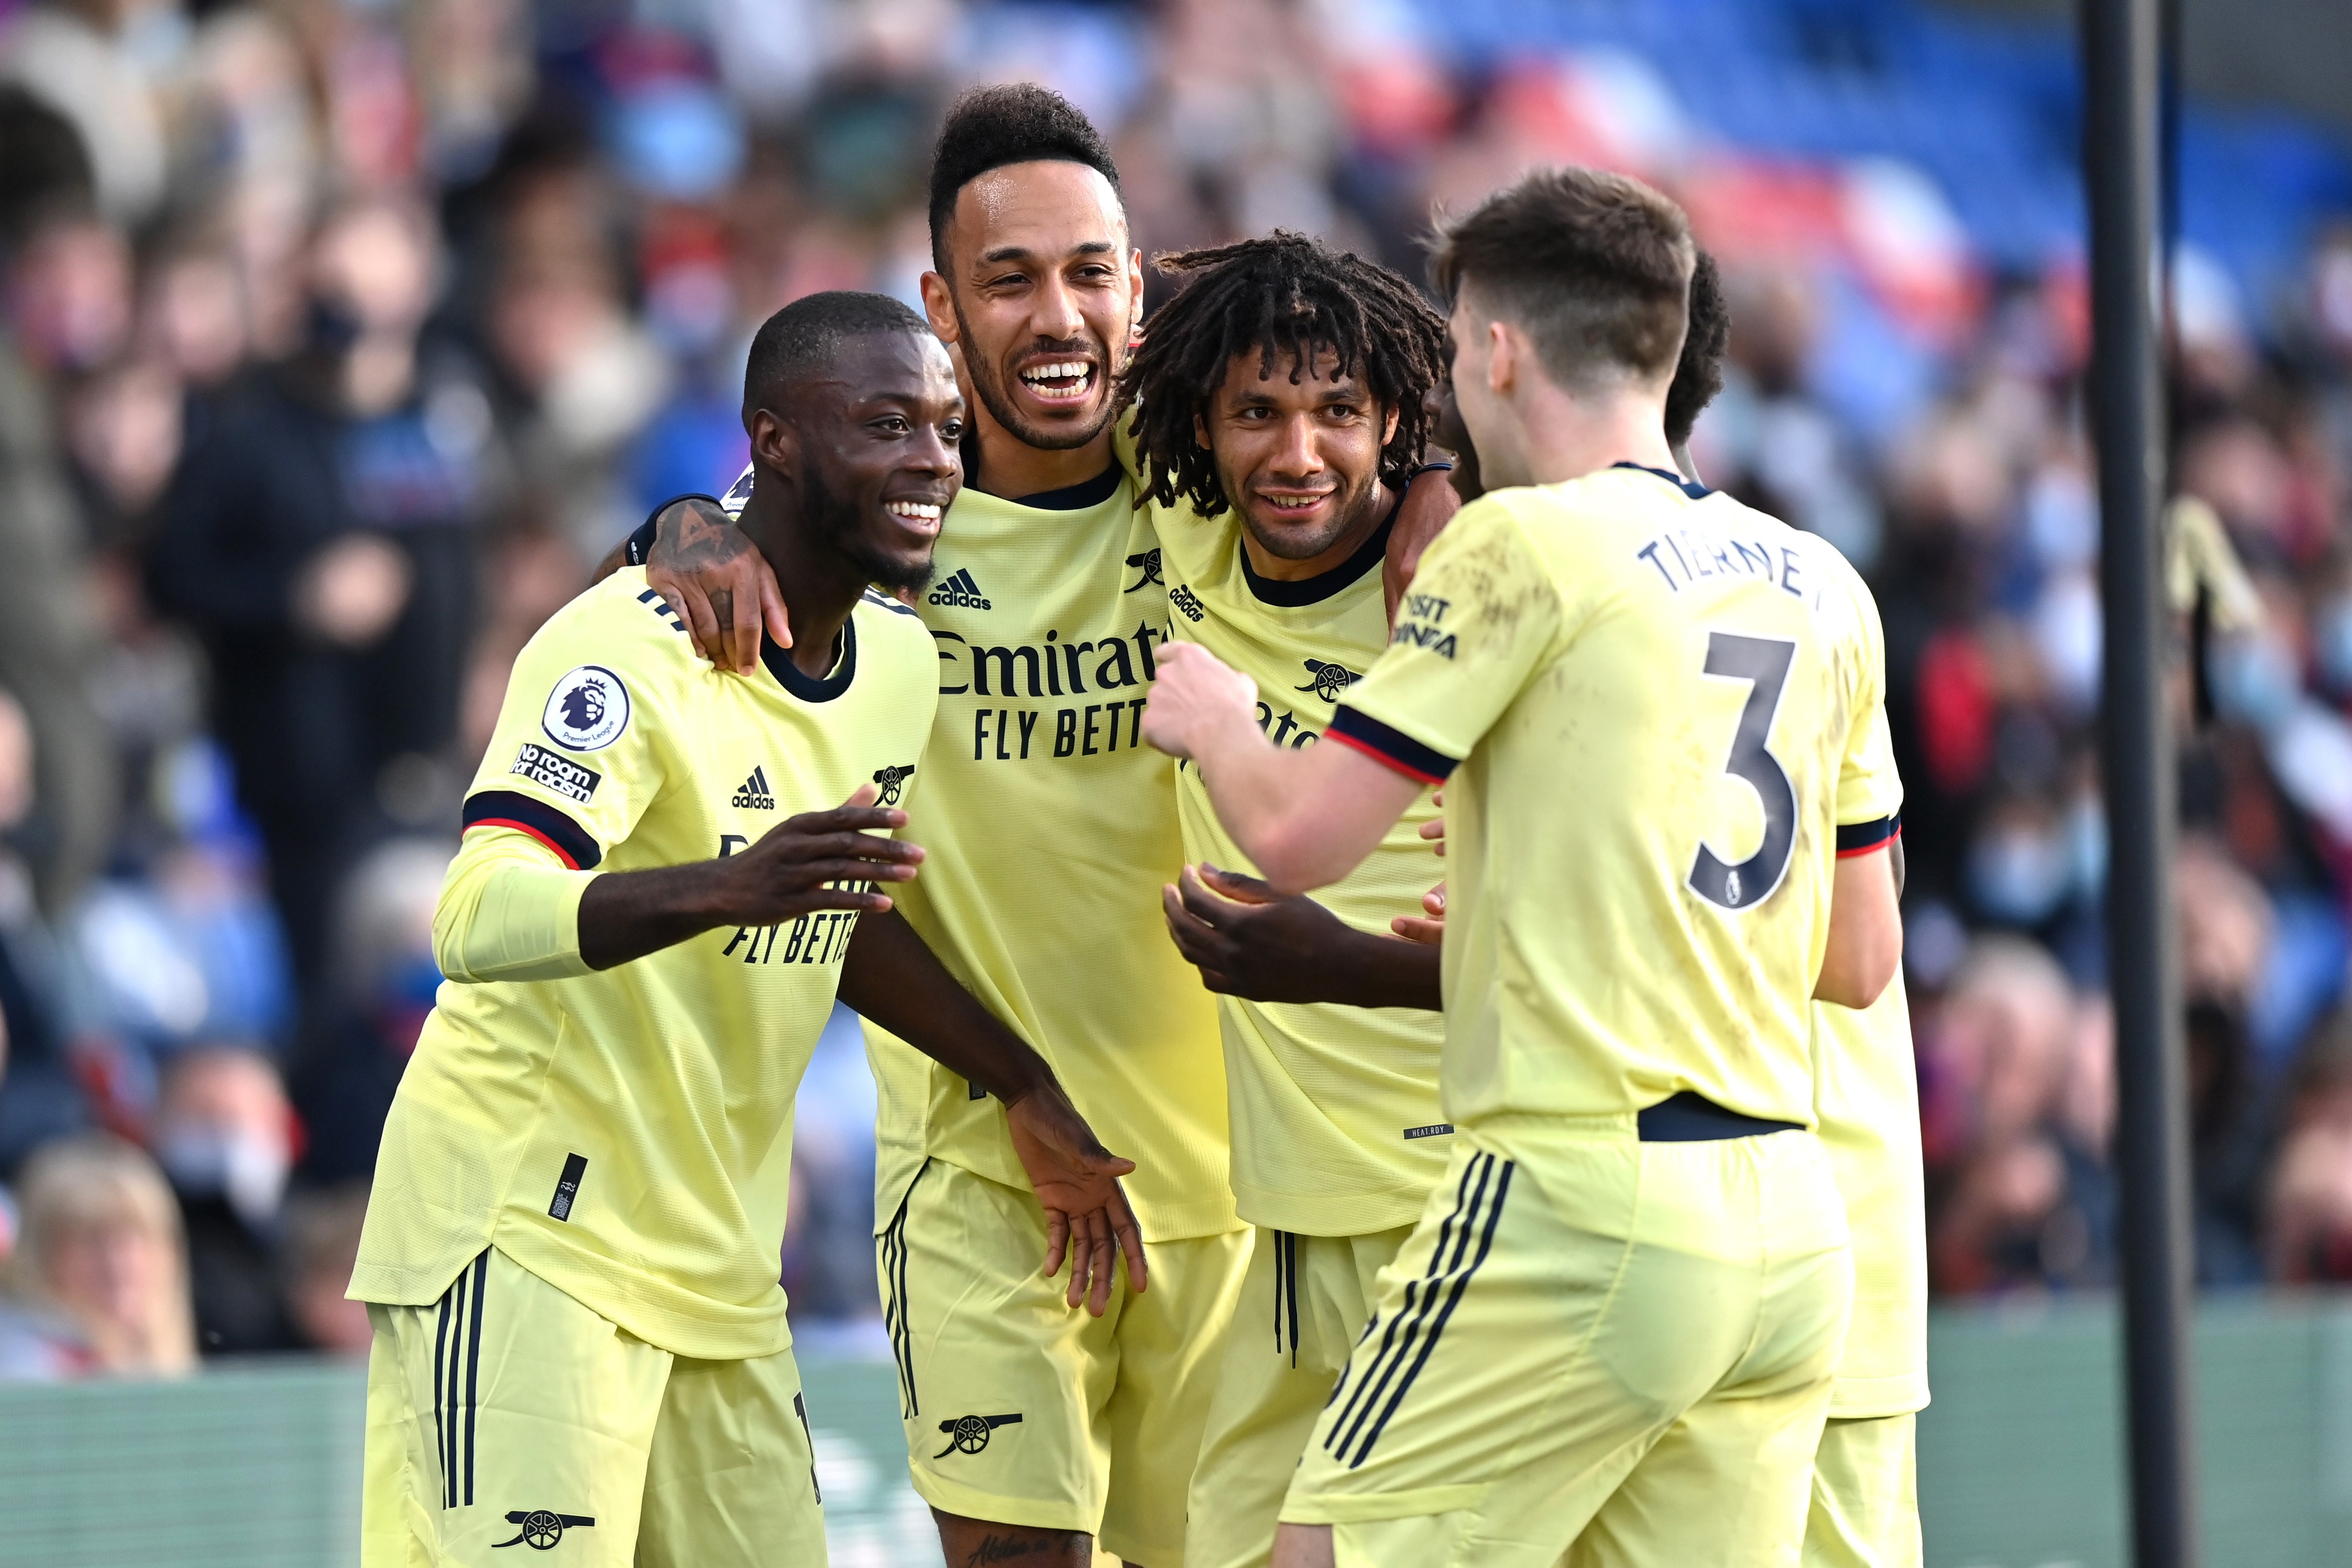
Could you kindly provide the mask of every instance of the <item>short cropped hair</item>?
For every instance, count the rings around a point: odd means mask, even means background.
[[[762,407],[776,408],[791,383],[830,367],[842,343],[850,339],[879,333],[906,332],[931,336],[929,325],[905,303],[883,294],[834,289],[812,294],[786,305],[763,321],[752,342],[746,365],[742,412],[747,426],[754,411]]]
[[[1689,290],[1687,328],[1675,373],[1665,398],[1664,426],[1668,444],[1679,447],[1689,440],[1698,416],[1720,392],[1724,384],[1723,363],[1733,322],[1717,262],[1703,247],[1696,251]]]
[[[1622,174],[1580,167],[1539,170],[1491,196],[1462,217],[1441,223],[1432,259],[1432,279],[1449,302],[1472,282],[1487,310],[1526,329],[1547,374],[1564,386],[1583,386],[1616,372],[1663,379],[1673,370],[1684,334],[1686,299],[1695,250],[1685,215],[1675,203],[1648,185]]]
[[[950,106],[936,143],[929,187],[929,223],[935,267],[946,268],[946,233],[961,190],[971,181],[997,168],[1025,162],[1059,161],[1077,163],[1098,172],[1118,194],[1120,180],[1108,143],[1086,115],[1061,95],[1033,82],[979,87],[964,93]]]
[[[1412,283],[1388,269],[1303,235],[1276,230],[1272,236],[1154,258],[1160,272],[1182,279],[1181,290],[1151,317],[1141,345],[1120,379],[1122,403],[1139,405],[1133,431],[1154,500],[1167,505],[1186,499],[1204,516],[1218,516],[1228,505],[1213,456],[1194,440],[1194,416],[1205,413],[1234,357],[1255,352],[1264,376],[1286,369],[1293,384],[1312,373],[1321,351],[1337,355],[1336,373],[1359,381],[1382,408],[1397,413],[1397,426],[1381,453],[1381,479],[1391,485],[1405,483],[1422,456],[1429,425],[1425,396],[1444,375],[1444,323]]]

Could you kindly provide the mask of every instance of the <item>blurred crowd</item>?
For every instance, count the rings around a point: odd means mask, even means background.
[[[520,645],[656,500],[722,484],[745,456],[735,407],[748,336],[768,311],[814,289],[867,287],[913,299],[929,255],[920,195],[933,126],[951,93],[976,79],[1043,79],[1111,130],[1139,242],[1149,253],[1284,226],[1320,233],[1412,271],[1427,216],[1544,159],[1612,162],[1675,190],[1724,263],[1736,317],[1729,384],[1694,443],[1706,479],[1832,540],[1871,575],[1888,628],[1890,709],[1907,785],[1908,927],[1937,1288],[1949,1294],[2099,1287],[2113,1277],[2112,1073],[2100,921],[2097,522],[2080,405],[2087,320],[2079,249],[1987,253],[1916,168],[1746,157],[1631,46],[1512,57],[1446,47],[1438,7],[1390,0],[1164,0],[1146,5],[928,0],[0,0],[0,1377],[186,1369],[200,1356],[366,1345],[365,1310],[341,1300],[381,1122],[436,984],[429,925],[460,802]],[[2191,248],[2173,269],[2173,472],[2235,555],[2183,620],[2180,883],[2201,1277],[2211,1285],[2352,1279],[2352,1013],[2344,1012],[2352,829],[2352,200],[2340,226],[2309,225],[2284,273],[2253,279]],[[871,1088],[845,1018],[804,1089],[786,1281],[804,1322],[870,1316]]]

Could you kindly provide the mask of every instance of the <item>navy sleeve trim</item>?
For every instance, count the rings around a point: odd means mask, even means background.
[[[1430,784],[1444,783],[1459,763],[1344,703],[1336,709],[1326,734],[1411,777]]]
[[[704,492],[693,492],[669,498],[656,504],[641,525],[630,534],[625,542],[625,563],[632,566],[646,565],[656,538],[657,520],[661,512],[680,501],[698,500],[708,501],[723,511],[725,504],[716,497]]]
[[[511,791],[486,790],[468,796],[463,805],[463,827],[468,830],[477,826],[502,826],[520,831],[540,841],[572,869],[593,869],[601,863],[602,850],[595,839],[565,814],[536,798]]]
[[[1839,858],[1859,855],[1886,846],[1901,835],[1901,816],[1897,814],[1888,817],[1863,823],[1839,826],[1836,830],[1836,853]]]

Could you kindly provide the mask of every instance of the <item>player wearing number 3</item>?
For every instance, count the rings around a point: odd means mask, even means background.
[[[1319,1422],[1284,1506],[1275,1564],[1793,1563],[1853,1288],[1843,1209],[1813,1126],[1810,1001],[1867,1005],[1898,963],[1901,930],[1884,847],[1901,803],[1882,717],[1882,636],[1866,589],[1829,545],[1677,477],[1661,428],[1695,253],[1680,210],[1636,181],[1571,169],[1533,174],[1448,227],[1438,248],[1457,400],[1490,488],[1429,549],[1384,657],[1337,709],[1324,745],[1278,752],[1256,728],[1252,684],[1194,647],[1168,647],[1143,724],[1147,741],[1196,763],[1220,819],[1277,889],[1297,893],[1346,875],[1430,782],[1450,779],[1444,1106],[1457,1148],[1412,1238],[1379,1279],[1375,1315]]]

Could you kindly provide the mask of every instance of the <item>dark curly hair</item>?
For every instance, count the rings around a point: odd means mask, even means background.
[[[976,88],[961,94],[950,108],[936,143],[928,193],[929,223],[935,267],[946,270],[945,234],[962,187],[982,174],[1009,164],[1038,161],[1065,161],[1097,170],[1119,193],[1119,177],[1108,142],[1083,112],[1060,95],[1034,83],[1024,82]]]
[[[1669,443],[1679,447],[1689,440],[1697,417],[1721,390],[1724,383],[1723,363],[1731,330],[1730,311],[1717,263],[1709,253],[1701,248],[1696,254],[1689,289],[1687,328],[1675,373],[1665,397],[1664,426]]]
[[[1279,230],[1268,237],[1154,258],[1160,271],[1184,279],[1181,288],[1146,323],[1144,341],[1119,378],[1121,406],[1136,405],[1135,437],[1150,499],[1166,505],[1186,499],[1205,516],[1218,516],[1227,505],[1213,457],[1194,440],[1194,420],[1222,383],[1235,356],[1255,349],[1264,374],[1273,374],[1278,355],[1288,360],[1294,384],[1326,349],[1338,355],[1338,373],[1358,378],[1381,407],[1397,412],[1397,427],[1381,450],[1381,479],[1402,483],[1421,458],[1431,423],[1424,398],[1444,376],[1444,321],[1410,282],[1392,271],[1302,235]]]

